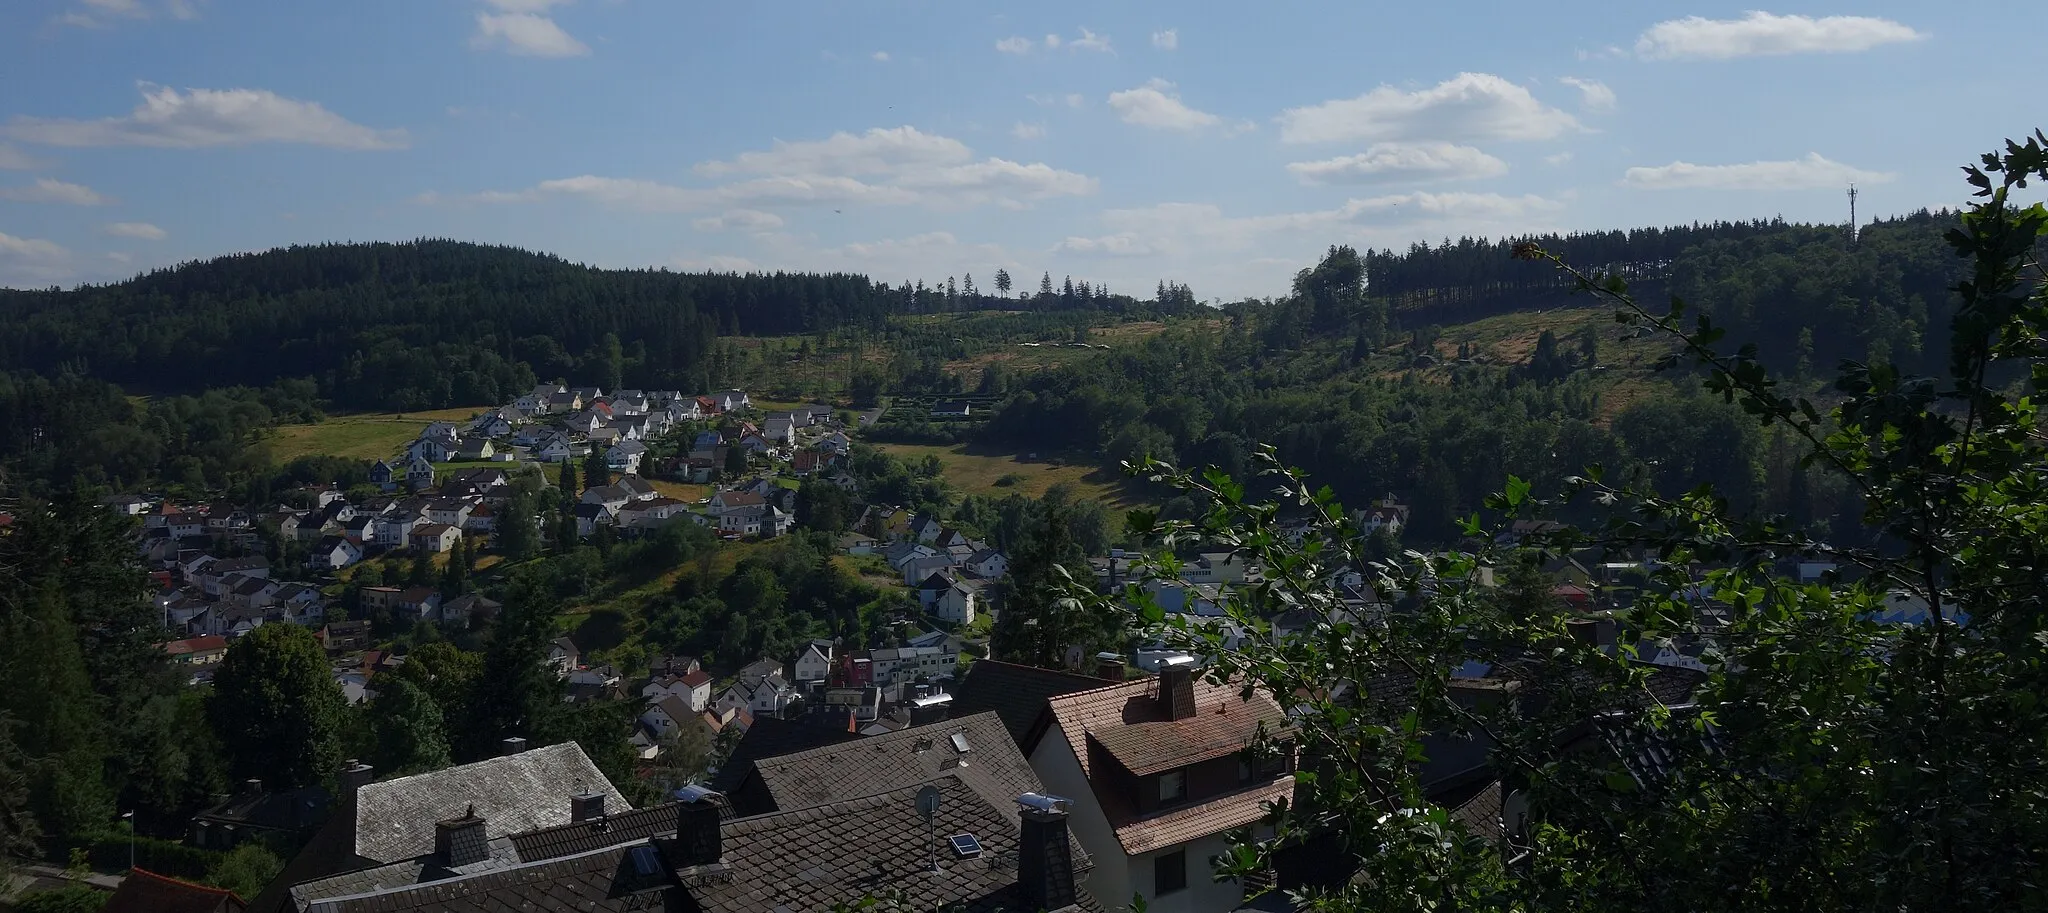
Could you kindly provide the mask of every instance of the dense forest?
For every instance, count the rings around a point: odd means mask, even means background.
[[[439,240],[303,246],[186,264],[115,284],[70,290],[0,291],[0,364],[53,377],[67,370],[147,393],[185,393],[230,386],[267,387],[284,380],[311,379],[323,399],[340,409],[423,409],[505,400],[540,379],[585,377],[602,385],[704,390],[720,381],[716,341],[720,336],[803,334],[846,326],[881,331],[888,316],[979,309],[1125,311],[1141,303],[1091,283],[1042,277],[1037,294],[993,295],[950,278],[944,286],[891,285],[860,276],[840,274],[689,274],[660,270],[602,270],[523,250]],[[1177,295],[1169,306],[1194,306]]]

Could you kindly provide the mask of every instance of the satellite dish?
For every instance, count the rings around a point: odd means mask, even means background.
[[[919,792],[916,798],[916,806],[918,811],[925,820],[929,822],[934,819],[940,807],[941,797],[938,789],[931,785],[926,785]]]

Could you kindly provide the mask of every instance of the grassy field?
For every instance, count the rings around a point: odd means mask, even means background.
[[[1469,344],[1477,357],[1492,365],[1515,365],[1527,362],[1542,332],[1549,331],[1558,339],[1561,350],[1576,351],[1574,333],[1589,327],[1599,336],[1598,364],[1604,366],[1595,383],[1601,392],[1600,411],[1603,421],[1612,419],[1653,386],[1651,366],[1668,347],[1656,339],[1632,339],[1612,320],[1612,309],[1597,307],[1572,307],[1516,312],[1446,327],[1435,348],[1443,364],[1416,372],[1426,379],[1448,383],[1460,344]],[[1391,375],[1406,373],[1409,369],[1405,366],[1380,373]]]
[[[491,406],[480,406],[407,413],[372,413],[334,416],[314,425],[287,425],[276,428],[267,441],[277,462],[287,462],[298,457],[322,455],[365,460],[388,458],[397,453],[432,421],[465,421]]]
[[[1099,501],[1112,508],[1127,508],[1140,503],[1119,471],[1086,462],[1073,462],[1054,455],[1043,455],[1037,460],[1027,460],[1021,455],[968,444],[940,445],[877,443],[876,448],[906,460],[920,460],[929,455],[939,458],[945,479],[961,492],[1001,497],[1015,493],[1036,499],[1056,484],[1065,483],[1076,489],[1081,498]],[[1009,485],[997,484],[1007,476],[1019,476]]]
[[[688,503],[693,503],[709,497],[716,486],[684,483],[658,479],[645,479],[657,492],[663,496]]]

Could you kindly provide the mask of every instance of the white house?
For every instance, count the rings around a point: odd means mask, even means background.
[[[667,498],[657,498],[645,501],[629,501],[620,508],[617,514],[618,526],[627,529],[656,529],[688,513],[688,505],[681,501]]]
[[[712,677],[699,669],[683,675],[666,675],[655,678],[642,688],[641,695],[651,702],[658,702],[666,698],[679,698],[692,712],[701,713],[709,707],[712,689]]]
[[[423,461],[431,463],[448,461],[456,453],[450,442],[434,438],[420,437],[407,446],[406,455],[410,461]]]
[[[537,459],[544,462],[558,463],[570,461],[574,456],[574,448],[569,436],[558,432],[550,435],[540,441],[532,450]]]
[[[970,624],[975,620],[979,601],[979,590],[964,581],[957,581],[939,594],[932,607],[932,614],[943,620],[962,625]]]
[[[983,579],[993,579],[1002,577],[1007,572],[1009,561],[1003,553],[994,549],[984,549],[973,554],[961,566],[973,576]]]
[[[828,679],[833,663],[834,647],[831,641],[811,640],[792,666],[797,682],[814,682]]]
[[[361,560],[363,556],[362,549],[358,544],[339,536],[326,536],[316,543],[309,556],[308,565],[318,570],[337,570],[348,567]]]
[[[645,445],[636,440],[624,440],[609,448],[606,454],[608,467],[614,472],[626,474],[637,474],[647,450]]]
[[[695,712],[680,698],[669,696],[653,701],[639,719],[655,734],[657,739],[672,739],[687,726],[698,722],[699,714]]]

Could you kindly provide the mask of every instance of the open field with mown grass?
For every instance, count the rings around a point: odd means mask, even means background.
[[[1039,459],[1027,460],[1023,455],[972,444],[944,445],[876,443],[875,448],[906,460],[921,460],[927,456],[937,456],[943,468],[944,478],[958,491],[1000,498],[1013,493],[1037,499],[1055,485],[1064,483],[1075,489],[1080,499],[1100,501],[1112,509],[1124,509],[1144,501],[1118,469],[1078,461],[1071,455],[1041,454]],[[1009,485],[999,484],[1008,476],[1017,476]]]
[[[274,429],[267,439],[273,458],[280,463],[306,456],[331,456],[364,460],[387,459],[396,454],[432,421],[464,422],[491,406],[475,406],[405,413],[370,413],[332,416],[313,425],[284,425]]]

